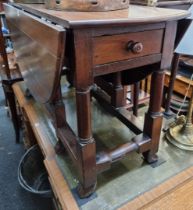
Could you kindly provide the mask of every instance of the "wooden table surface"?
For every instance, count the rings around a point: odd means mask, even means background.
[[[61,11],[49,10],[45,8],[45,5],[37,4],[17,4],[17,8],[18,6],[25,10],[30,11],[34,14],[53,20],[57,23],[62,25],[65,27],[82,27],[95,26],[100,25],[99,26],[103,25],[103,26],[107,25],[109,26],[115,24],[131,24],[150,23],[154,23],[158,22],[176,20],[181,19],[188,16],[188,12],[183,10],[176,10],[161,8],[142,6],[130,5],[129,9],[113,11],[105,12],[83,12]]]

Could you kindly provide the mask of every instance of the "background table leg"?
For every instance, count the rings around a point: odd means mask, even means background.
[[[166,98],[165,109],[164,115],[167,117],[172,117],[174,114],[171,110],[170,108],[172,95],[175,81],[178,68],[179,63],[179,59],[180,55],[176,53],[175,52],[173,59],[173,61],[171,69],[171,73],[169,85]]]

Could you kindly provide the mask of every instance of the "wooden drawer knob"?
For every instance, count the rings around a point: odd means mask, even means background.
[[[134,53],[141,53],[143,50],[143,44],[139,42],[130,41],[128,42],[126,47],[127,51],[132,51]]]

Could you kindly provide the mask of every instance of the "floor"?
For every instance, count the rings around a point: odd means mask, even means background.
[[[15,144],[15,140],[14,131],[10,119],[7,115],[7,111],[4,105],[4,97],[3,92],[0,86],[0,210],[52,210],[52,204],[50,199],[42,198],[36,196],[31,194],[22,189],[19,184],[17,178],[17,170],[19,162],[22,156],[25,152],[24,148],[22,144]]]

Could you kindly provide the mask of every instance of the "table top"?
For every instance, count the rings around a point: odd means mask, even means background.
[[[182,19],[188,16],[189,12],[182,10],[167,9],[163,8],[150,7],[144,6],[130,5],[129,9],[105,12],[83,12],[65,11],[61,11],[49,10],[45,8],[45,5],[41,4],[16,4],[12,3],[12,5],[19,7],[24,10],[31,13],[44,17],[50,20],[67,28],[88,27],[95,27],[103,25],[107,26],[118,25],[127,25],[138,24],[153,23],[167,21]]]

